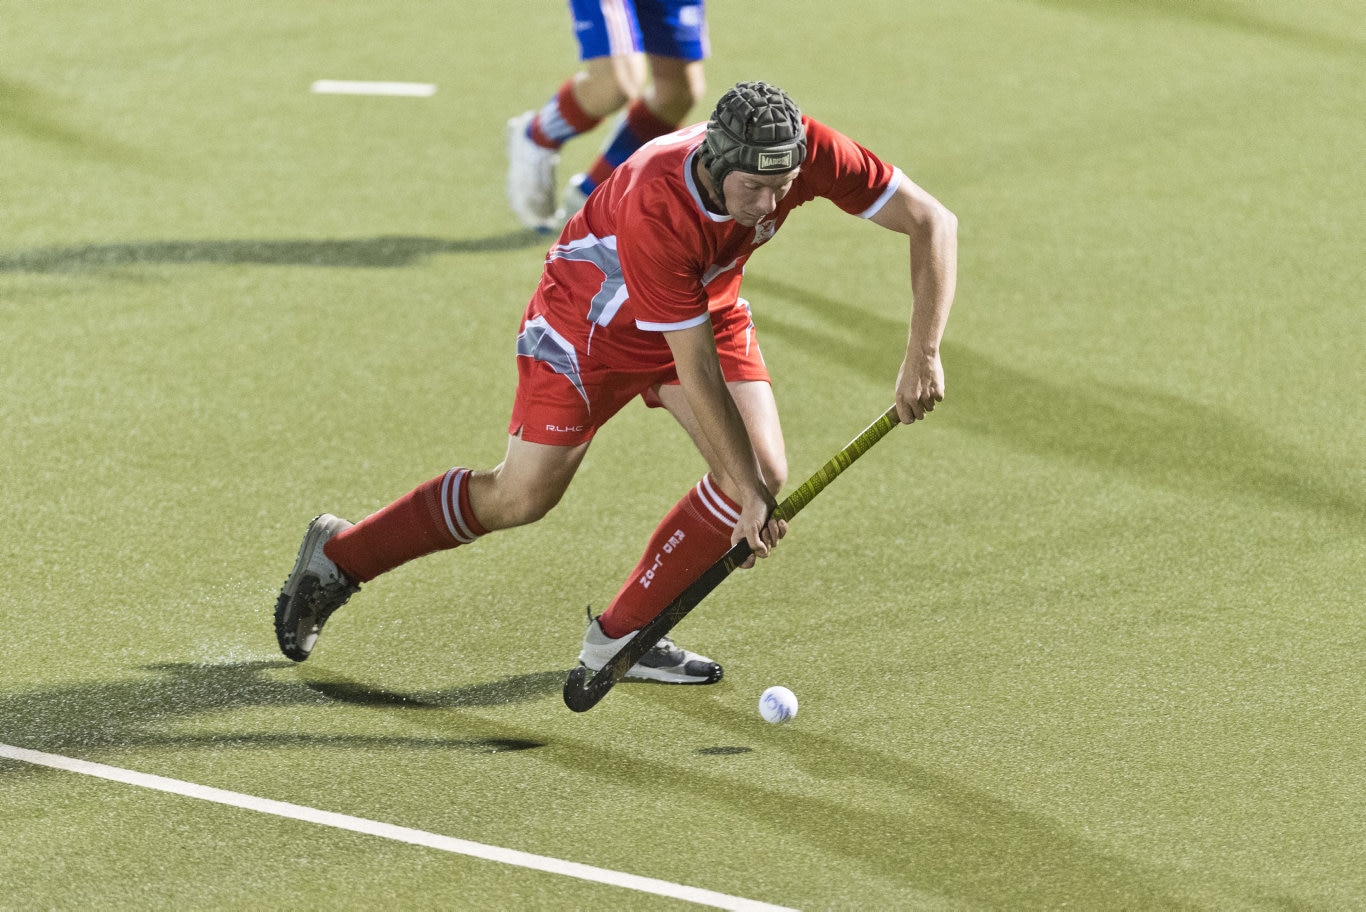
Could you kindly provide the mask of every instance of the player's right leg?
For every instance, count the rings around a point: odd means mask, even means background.
[[[293,567],[278,597],[274,617],[277,640],[284,655],[295,661],[304,661],[309,656],[321,629],[330,615],[342,606],[359,589],[359,585],[347,577],[324,553],[325,544],[352,524],[330,514],[322,514],[310,521]]]
[[[472,543],[486,533],[538,521],[557,503],[572,480],[588,446],[546,446],[510,437],[506,457],[498,467],[483,473],[457,467],[422,484],[355,525],[326,513],[311,521],[294,566],[277,601],[275,620],[277,636],[283,654],[296,661],[307,660],[327,619],[365,583],[415,558]]]
[[[505,458],[496,468],[482,473],[458,467],[424,483],[354,526],[327,514],[311,525],[293,570],[276,605],[276,626],[282,652],[299,662],[307,658],[324,623],[362,584],[410,560],[471,543],[486,533],[536,521],[556,505],[571,482],[598,427],[652,381],[646,378],[624,385],[579,371],[582,356],[567,337],[551,328],[534,298],[527,311],[517,342],[518,385],[508,429],[509,437]]]

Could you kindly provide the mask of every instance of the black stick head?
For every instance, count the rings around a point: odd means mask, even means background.
[[[569,672],[563,690],[563,698],[566,705],[572,711],[582,713],[594,707],[602,698],[614,683],[609,675],[596,674],[593,680],[588,679],[589,669],[583,666],[577,666]],[[594,683],[606,685],[594,687]]]

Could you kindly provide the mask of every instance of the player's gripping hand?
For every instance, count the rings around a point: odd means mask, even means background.
[[[732,546],[743,540],[748,541],[753,553],[742,565],[742,570],[753,567],[756,559],[767,557],[780,539],[786,535],[788,523],[772,515],[777,503],[767,489],[761,489],[753,496],[745,499],[742,505],[741,515],[732,532],[731,541]]]
[[[944,378],[941,360],[937,351],[932,353],[908,354],[902,364],[898,374],[896,389],[896,404],[898,419],[905,424],[924,419],[944,397]]]

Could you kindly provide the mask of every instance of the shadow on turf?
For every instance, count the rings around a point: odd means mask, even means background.
[[[92,131],[74,126],[58,114],[65,105],[60,97],[15,80],[0,76],[0,123],[29,137],[58,146],[68,153],[109,160],[132,161],[146,157],[145,153],[111,140]]]
[[[601,748],[589,741],[566,746],[542,758],[630,785],[644,781],[670,782],[683,806],[727,808],[730,815],[753,822],[756,831],[780,833],[845,861],[842,872],[852,883],[866,878],[902,886],[965,909],[1199,909],[1190,896],[1190,872],[1180,865],[1145,862],[1114,847],[1116,843],[1052,815],[1013,802],[1010,782],[946,774],[944,764],[924,764],[901,752],[906,745],[876,750],[797,722],[789,726],[756,726],[752,711],[682,698],[659,688],[633,692],[663,712],[684,714],[711,728],[720,727],[751,747],[715,747],[696,751],[698,761],[686,768]],[[1293,908],[1264,894],[1261,886],[1230,881],[1222,886],[1230,908]],[[770,788],[767,776],[735,774],[753,762],[789,768],[829,788],[794,788],[795,774]]]
[[[234,264],[361,268],[399,268],[408,266],[424,257],[439,254],[468,254],[515,250],[547,245],[546,236],[528,231],[517,231],[483,238],[460,240],[419,236],[382,236],[370,238],[324,240],[226,240],[170,241],[37,248],[0,254],[0,272],[61,273],[81,273],[139,264]]]
[[[1095,382],[1069,384],[1030,374],[959,345],[946,344],[944,358],[949,395],[943,410],[956,428],[1003,440],[1023,451],[1070,460],[1125,475],[1150,486],[1205,497],[1251,497],[1276,506],[1305,509],[1339,521],[1358,524],[1366,505],[1362,491],[1353,489],[1347,472],[1224,411],[1149,388],[1129,388]],[[759,331],[797,347],[812,357],[831,361],[890,389],[898,364],[871,357],[867,343],[843,341],[851,336],[868,341],[905,336],[904,320],[853,308],[789,283],[752,275],[745,277],[750,296],[765,295],[799,305],[806,315],[817,315],[831,330],[811,329],[785,317],[782,307],[760,308]]]
[[[277,680],[264,673],[295,666],[284,660],[211,664],[171,663],[146,667],[156,675],[135,680],[85,683],[0,696],[0,741],[49,752],[89,748],[127,748],[152,745],[231,747],[277,746],[402,747],[493,752],[531,749],[544,746],[542,741],[497,736],[473,738],[425,738],[339,734],[324,732],[242,732],[182,733],[175,730],[180,722],[200,723],[207,714],[259,707],[324,706],[340,703],[420,709],[498,706],[540,699],[560,692],[566,672],[552,671],[511,677],[500,681],[442,690],[398,693],[344,681]]]

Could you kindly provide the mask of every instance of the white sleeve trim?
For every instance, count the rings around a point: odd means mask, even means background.
[[[673,323],[663,323],[635,320],[636,327],[643,331],[662,332],[686,329],[705,323],[710,319],[710,313],[704,313],[696,317],[685,321]]]
[[[859,214],[860,218],[868,219],[876,215],[885,205],[895,193],[905,176],[899,167],[894,167],[894,174],[887,187],[873,205]]]

